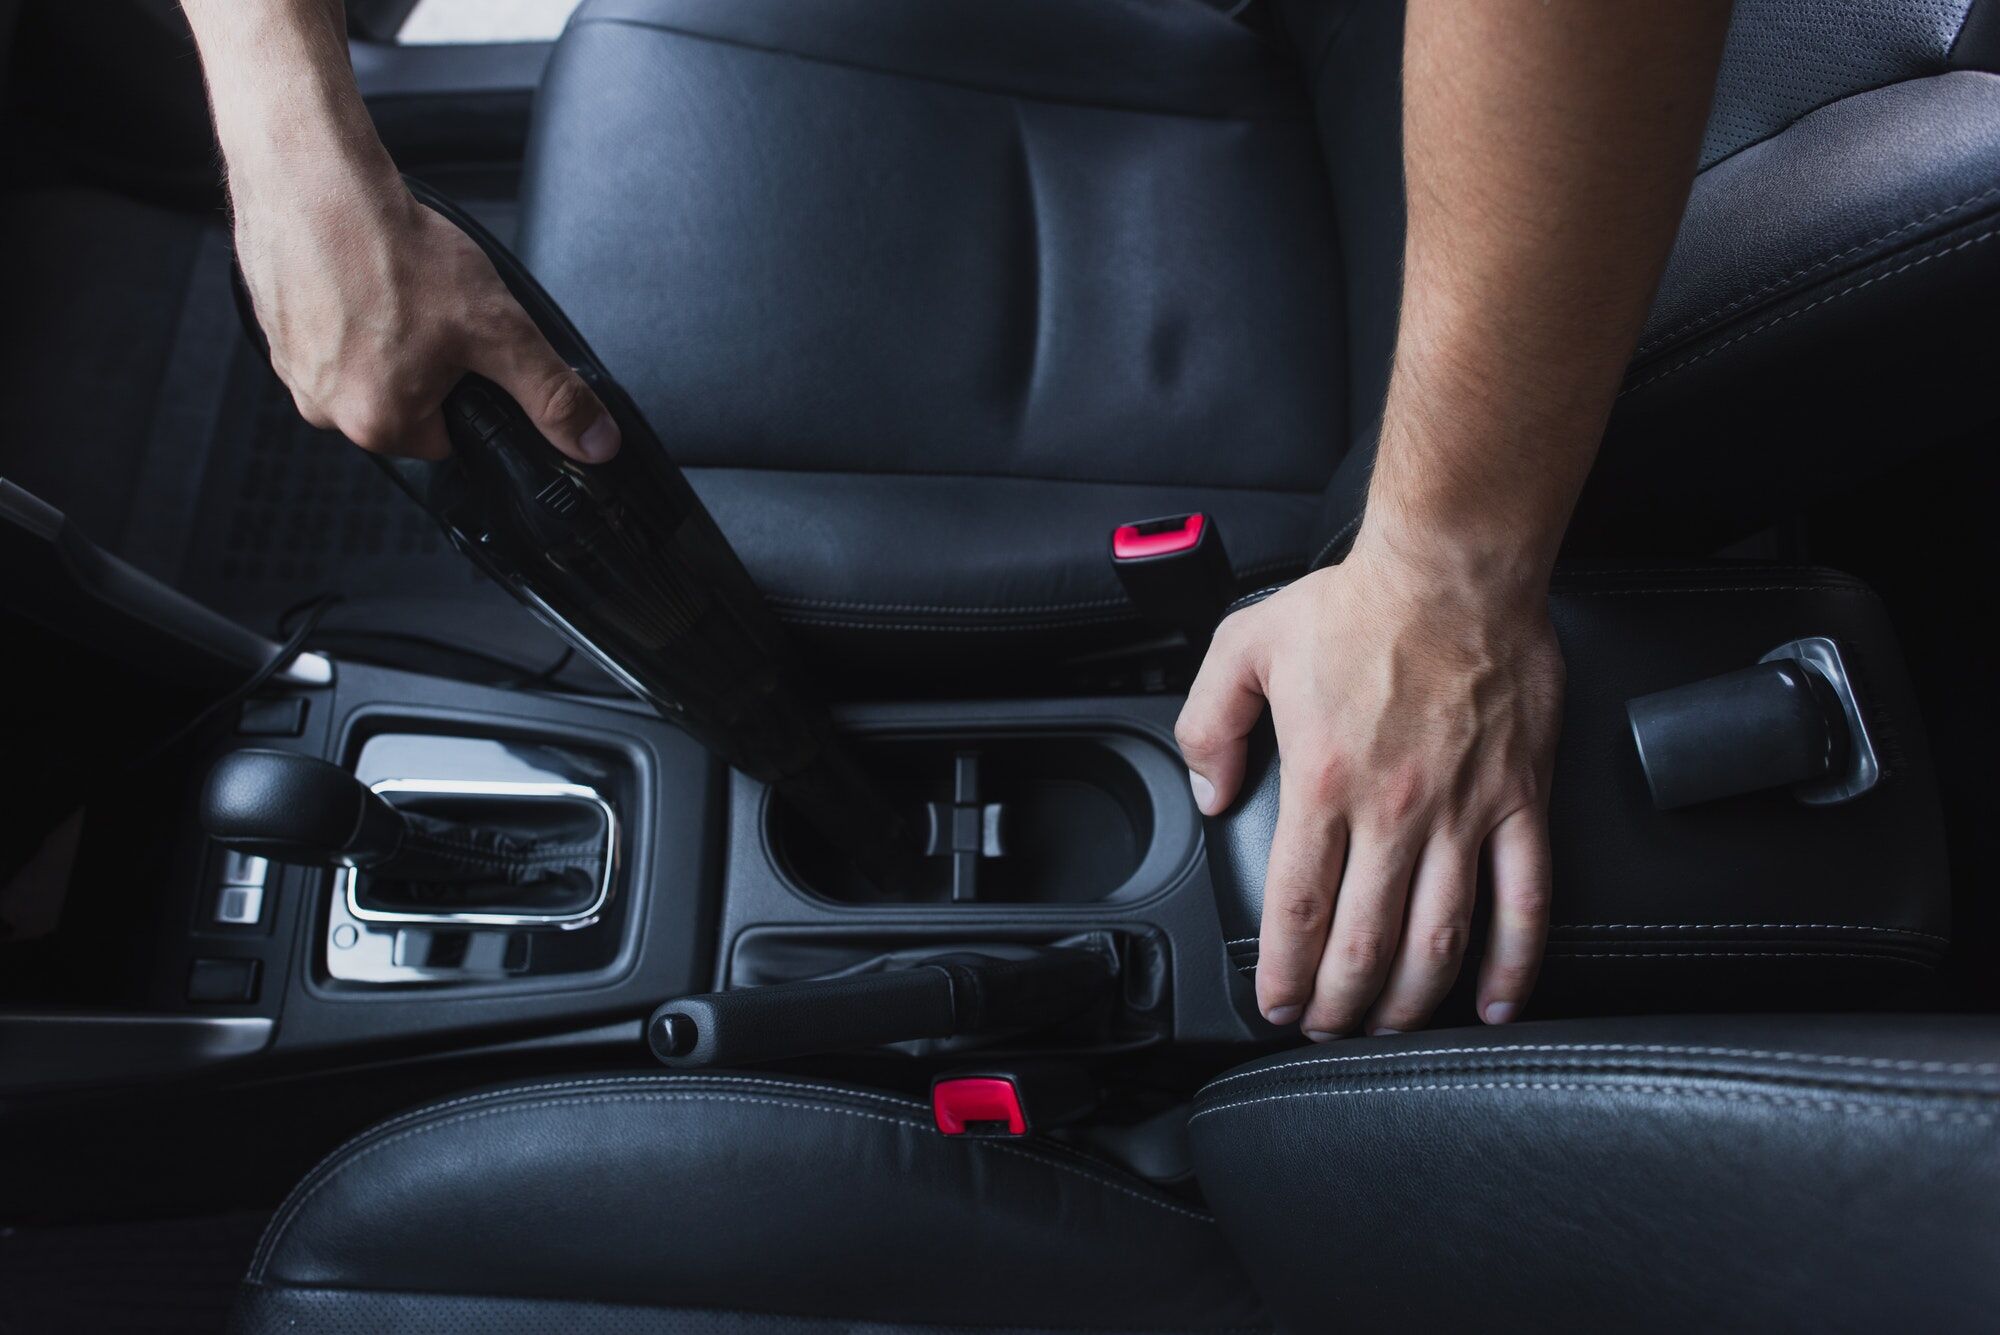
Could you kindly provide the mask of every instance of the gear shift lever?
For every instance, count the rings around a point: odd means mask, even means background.
[[[243,749],[223,757],[210,772],[201,799],[201,822],[211,836],[230,849],[280,862],[306,865],[373,867],[392,861],[405,844],[408,825],[400,812],[347,771],[313,756],[263,749]]]
[[[376,907],[407,914],[503,913],[520,915],[523,922],[559,922],[587,911],[583,906],[606,895],[617,838],[609,807],[562,798],[491,795],[470,797],[467,815],[447,817],[434,808],[393,805],[346,771],[312,756],[248,748],[224,756],[211,771],[202,796],[201,821],[213,839],[234,850],[284,863],[366,869],[369,874],[356,885]]]

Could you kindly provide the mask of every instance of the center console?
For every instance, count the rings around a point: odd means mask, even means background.
[[[89,830],[84,909],[66,905],[50,976],[111,980],[40,998],[20,984],[0,1022],[0,1089],[100,1086],[216,1068],[297,1070],[510,1043],[587,1041],[671,1065],[739,1064],[869,1049],[1054,1058],[1279,1041],[1250,999],[1281,760],[1265,734],[1243,797],[1203,829],[1173,737],[1176,694],[825,706],[747,574],[634,407],[519,264],[460,216],[541,327],[617,416],[626,446],[610,463],[584,468],[558,454],[494,386],[470,376],[446,398],[451,459],[384,463],[470,559],[605,669],[614,695],[475,685],[271,646],[83,547],[55,516],[28,508],[24,552],[76,592],[28,612],[54,638],[125,637],[207,703],[162,742],[78,782],[77,811],[134,813]],[[1571,573],[1553,604],[1570,676],[1551,810],[1557,885],[1540,1013],[1878,1005],[1929,975],[1949,933],[1937,794],[1891,626],[1869,590],[1826,572],[1713,565]],[[1132,527],[1130,586],[1198,646],[1218,601],[1145,592],[1206,528],[1194,515]],[[59,887],[76,840],[73,817],[15,875]],[[92,960],[99,930],[131,954],[123,971]],[[115,842],[150,819],[163,830],[157,851]]]

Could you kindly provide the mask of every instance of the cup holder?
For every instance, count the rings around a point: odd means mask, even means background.
[[[916,826],[930,853],[920,863],[917,882],[888,900],[857,874],[805,820],[774,794],[767,807],[768,838],[777,862],[800,888],[823,899],[849,904],[958,901],[997,904],[1089,904],[1132,900],[1163,888],[1162,863],[1192,849],[1194,824],[1181,768],[1151,741],[1119,733],[1078,732],[1055,734],[854,738],[850,745],[857,761]]]

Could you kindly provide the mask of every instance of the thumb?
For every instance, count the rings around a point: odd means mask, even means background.
[[[1246,766],[1246,739],[1261,717],[1265,704],[1261,683],[1262,641],[1243,612],[1226,619],[1213,639],[1176,724],[1175,735],[1188,768],[1195,801],[1204,815],[1217,815],[1235,800]]]
[[[516,320],[507,321],[507,329],[470,359],[470,369],[491,379],[515,399],[542,434],[563,453],[583,463],[601,463],[613,457],[621,445],[620,431],[604,407],[579,374],[557,355],[523,311]]]

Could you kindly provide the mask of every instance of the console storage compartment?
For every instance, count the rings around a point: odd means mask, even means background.
[[[1949,895],[1939,802],[1922,729],[1891,624],[1877,595],[1853,579],[1823,570],[1718,564],[1575,570],[1558,575],[1551,609],[1568,667],[1564,723],[1550,798],[1555,887],[1548,955],[1531,1007],[1536,1016],[1663,1010],[1862,1008],[1920,995],[1949,941]],[[1814,639],[1836,645],[1879,774],[1851,800],[1824,801],[1826,788],[1777,786],[1661,810],[1641,762],[1627,702],[1751,667],[1783,647]],[[1244,794],[1226,814],[1207,822],[1208,853],[1239,1010],[1251,1020],[1264,878],[1276,813],[1278,765],[1268,725],[1258,740]],[[1469,1019],[1470,966],[1458,988],[1439,1023]],[[1742,748],[1725,713],[1714,719],[1718,757]],[[1490,895],[1482,883],[1480,930]]]

